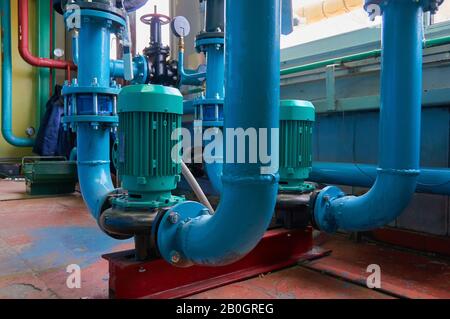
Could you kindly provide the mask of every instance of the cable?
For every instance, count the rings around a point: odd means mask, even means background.
[[[184,162],[181,163],[182,167],[182,173],[185,178],[195,194],[201,203],[209,209],[212,215],[215,212],[209,201],[200,186],[195,178],[187,166]]]

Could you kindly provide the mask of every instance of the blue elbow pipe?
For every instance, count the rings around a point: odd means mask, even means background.
[[[70,116],[76,121],[70,125],[76,128],[77,136],[77,153],[78,175],[82,196],[91,214],[98,221],[102,212],[106,207],[108,195],[115,191],[110,174],[110,133],[116,120],[113,99],[118,92],[117,88],[111,85],[110,42],[111,34],[126,22],[109,13],[96,10],[82,9],[82,24],[79,30],[78,40],[80,48],[78,56],[78,80],[77,85],[65,85],[65,94],[70,96],[72,102]],[[101,122],[105,118],[109,119],[105,122]],[[116,22],[110,22],[115,18]]]
[[[312,171],[308,179],[310,181],[319,183],[339,185],[366,187],[372,187],[377,176],[377,168],[375,165],[351,163],[315,162],[314,162]],[[450,168],[421,168],[416,189],[416,192],[441,195],[450,195]]]
[[[230,264],[242,258],[256,246],[269,226],[275,206],[278,189],[278,174],[262,174],[261,170],[264,165],[259,159],[256,163],[237,163],[236,158],[233,163],[228,162],[224,164],[222,197],[217,212],[211,216],[203,205],[193,202],[181,203],[170,210],[162,218],[156,231],[155,238],[160,252],[165,260],[177,266],[184,267],[194,264],[210,266],[218,266]],[[242,1],[228,0],[226,12],[227,16],[226,33],[226,63],[225,129],[243,128],[268,129],[279,128],[279,110],[280,78],[279,72],[280,50],[280,0],[267,0],[263,1],[253,0]],[[271,149],[273,154],[279,150]],[[264,19],[264,23],[260,23],[260,19]],[[246,153],[250,145],[246,145]],[[174,218],[178,214],[180,218]]]
[[[383,8],[381,98],[380,123],[380,144],[379,165],[377,178],[373,186],[367,194],[359,197],[347,196],[337,187],[326,187],[317,197],[314,208],[314,216],[316,224],[319,228],[327,232],[333,232],[339,229],[351,231],[367,231],[386,225],[400,215],[409,203],[415,191],[419,173],[421,101],[422,89],[422,42],[423,38],[422,27],[423,8],[421,1],[386,1]]]
[[[13,132],[12,123],[12,65],[11,42],[11,9],[10,0],[5,1],[1,1],[1,27],[2,43],[1,42],[2,71],[2,134],[5,140],[10,144],[17,147],[32,147],[34,144],[34,139],[30,138],[23,138],[15,136]]]
[[[179,67],[178,65],[180,80],[180,85],[191,85],[198,86],[202,85],[203,81],[201,81],[201,79],[206,77],[206,72],[188,72],[184,67],[184,53],[181,49],[178,55],[178,59]]]
[[[80,123],[77,132],[77,158],[78,172],[81,191],[85,202],[94,218],[98,220],[108,196],[115,190],[112,181],[110,171],[110,134],[109,130],[95,129],[88,123]]]

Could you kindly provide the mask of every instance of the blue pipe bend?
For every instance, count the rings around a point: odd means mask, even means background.
[[[10,144],[17,147],[32,147],[34,144],[34,139],[18,137],[14,135],[12,127],[12,58],[11,49],[11,9],[10,0],[5,1],[1,1],[1,27],[2,43],[1,42],[2,53],[2,129],[1,129],[4,139]]]
[[[372,187],[376,179],[378,171],[375,165],[351,163],[315,162],[314,162],[312,172],[307,180],[318,183],[365,187]],[[421,168],[415,192],[450,196],[450,168]]]
[[[115,191],[112,181],[110,171],[110,134],[109,130],[99,129],[95,130],[89,123],[79,123],[77,133],[77,158],[79,182],[83,198],[90,212],[94,217],[98,221],[108,196]]]
[[[242,258],[256,246],[269,226],[274,211],[278,189],[278,174],[261,174],[262,162],[252,163],[237,163],[236,157],[234,163],[224,163],[223,169],[221,202],[215,214],[210,216],[206,207],[197,203],[189,202],[177,205],[163,216],[154,235],[160,252],[165,260],[177,266],[186,267],[194,264],[210,266],[220,266],[230,264]],[[270,132],[272,128],[279,128],[279,107],[280,85],[279,63],[280,59],[280,0],[251,0],[243,1],[227,0],[226,65],[226,89],[224,121],[224,128],[244,128],[266,128]],[[258,21],[264,16],[264,24]],[[279,151],[272,148],[272,154]],[[250,148],[246,144],[246,152]],[[255,57],[254,52],[260,52]]]
[[[347,196],[336,187],[326,187],[318,196],[315,203],[314,214],[316,225],[321,229],[328,232],[333,232],[339,229],[351,231],[366,231],[386,225],[400,215],[409,203],[416,189],[417,179],[419,174],[421,101],[422,87],[422,23],[423,11],[421,2],[407,1],[390,1],[385,4],[383,13],[382,50],[381,100],[380,119],[380,140],[379,167],[376,182],[370,191],[361,197]]]

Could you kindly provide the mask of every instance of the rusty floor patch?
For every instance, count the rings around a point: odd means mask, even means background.
[[[299,267],[294,267],[288,269],[242,282],[233,284],[196,295],[191,297],[193,299],[291,299],[388,299],[393,298],[388,295],[372,290],[310,270]]]
[[[332,237],[322,237],[321,248],[333,250],[329,256],[303,265],[310,269],[326,273],[365,286],[368,275],[367,267],[372,264],[379,265],[381,270],[381,291],[401,297],[410,298],[450,298],[450,260],[442,258],[428,256],[383,245],[368,242],[358,243],[349,240],[345,237],[337,235]]]

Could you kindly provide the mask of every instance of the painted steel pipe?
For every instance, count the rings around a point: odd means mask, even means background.
[[[278,189],[278,176],[274,174],[262,174],[261,170],[264,165],[259,159],[256,163],[236,163],[236,157],[233,163],[228,162],[224,164],[223,189],[219,206],[214,216],[209,214],[206,207],[197,203],[189,202],[177,205],[164,215],[155,234],[159,251],[165,260],[177,266],[186,267],[194,264],[212,266],[218,266],[230,264],[242,258],[256,246],[269,226],[275,206]],[[280,0],[268,0],[264,1],[252,0],[243,1],[227,0],[226,7],[226,66],[225,128],[265,128],[269,130],[279,127],[279,103],[280,85],[279,70],[280,48]],[[272,154],[279,151],[272,148]],[[249,152],[249,144],[244,151]],[[264,19],[264,23],[259,23],[260,19]],[[260,52],[255,57],[254,52]]]
[[[380,126],[380,140],[379,167],[376,180],[369,192],[360,197],[346,196],[339,188],[332,186],[325,188],[317,197],[314,208],[314,216],[316,224],[319,228],[327,232],[333,232],[339,229],[351,231],[367,231],[386,225],[400,215],[409,203],[415,191],[420,170],[419,162],[420,154],[420,133],[422,82],[422,26],[423,10],[421,2],[405,1],[389,1],[384,4],[382,39],[383,50],[382,58],[381,95]]]
[[[180,85],[198,85],[196,86],[202,85],[203,81],[201,80],[206,77],[206,72],[190,71],[190,72],[184,68],[184,48],[180,48],[180,50],[178,54],[178,61],[179,65],[178,65],[180,80]]]
[[[352,163],[315,162],[314,162],[312,171],[308,180],[314,182],[328,184],[365,187],[372,187],[377,176],[378,169],[375,165]],[[444,195],[450,196],[450,168],[421,168],[417,183],[416,192],[421,193]]]
[[[108,122],[100,123],[103,118],[110,117],[114,121],[113,113],[115,112],[112,102],[113,97],[111,92],[115,92],[116,88],[111,87],[110,43],[111,33],[116,31],[118,26],[123,25],[124,21],[115,15],[98,10],[81,9],[81,25],[78,36],[79,49],[78,58],[78,76],[76,85],[65,87],[66,92],[81,87],[86,93],[80,93],[71,99],[77,99],[76,105],[71,105],[74,118],[79,119],[79,115],[93,118],[90,122],[81,120],[71,125],[76,127],[77,135],[77,149],[78,173],[81,191],[85,202],[94,218],[98,221],[101,214],[107,208],[106,201],[108,195],[115,191],[110,174],[110,137],[111,127]],[[100,100],[98,92],[110,92]],[[117,20],[111,23],[113,19]]]
[[[19,52],[22,57],[25,61],[31,65],[38,67],[42,67],[60,69],[66,70],[70,67],[71,69],[76,70],[76,66],[72,62],[56,60],[45,58],[36,57],[30,52],[29,47],[29,11],[28,7],[29,3],[29,0],[18,0],[18,19],[19,27],[18,25],[19,33]],[[10,3],[10,0],[6,1]]]
[[[1,29],[2,41],[1,45],[2,73],[2,126],[1,130],[4,138],[11,145],[19,147],[30,147],[34,145],[34,139],[30,138],[22,138],[14,135],[12,125],[12,67],[11,32],[11,5],[9,0],[7,1],[1,1]]]
[[[77,160],[79,181],[82,195],[85,202],[94,218],[98,220],[104,207],[107,198],[114,190],[110,172],[110,134],[109,130],[95,129],[88,123],[79,123],[77,131]]]
[[[207,99],[223,100],[225,95],[224,84],[225,65],[224,48],[223,46],[211,45],[206,49],[207,63],[206,91],[205,95]],[[222,189],[222,180],[221,182],[223,167],[223,160],[222,156],[215,156],[219,154],[215,154],[213,160],[205,158],[205,170],[211,183],[213,189],[216,194],[220,194]],[[223,147],[223,145],[217,145],[217,147]],[[220,126],[215,129],[222,129]]]

